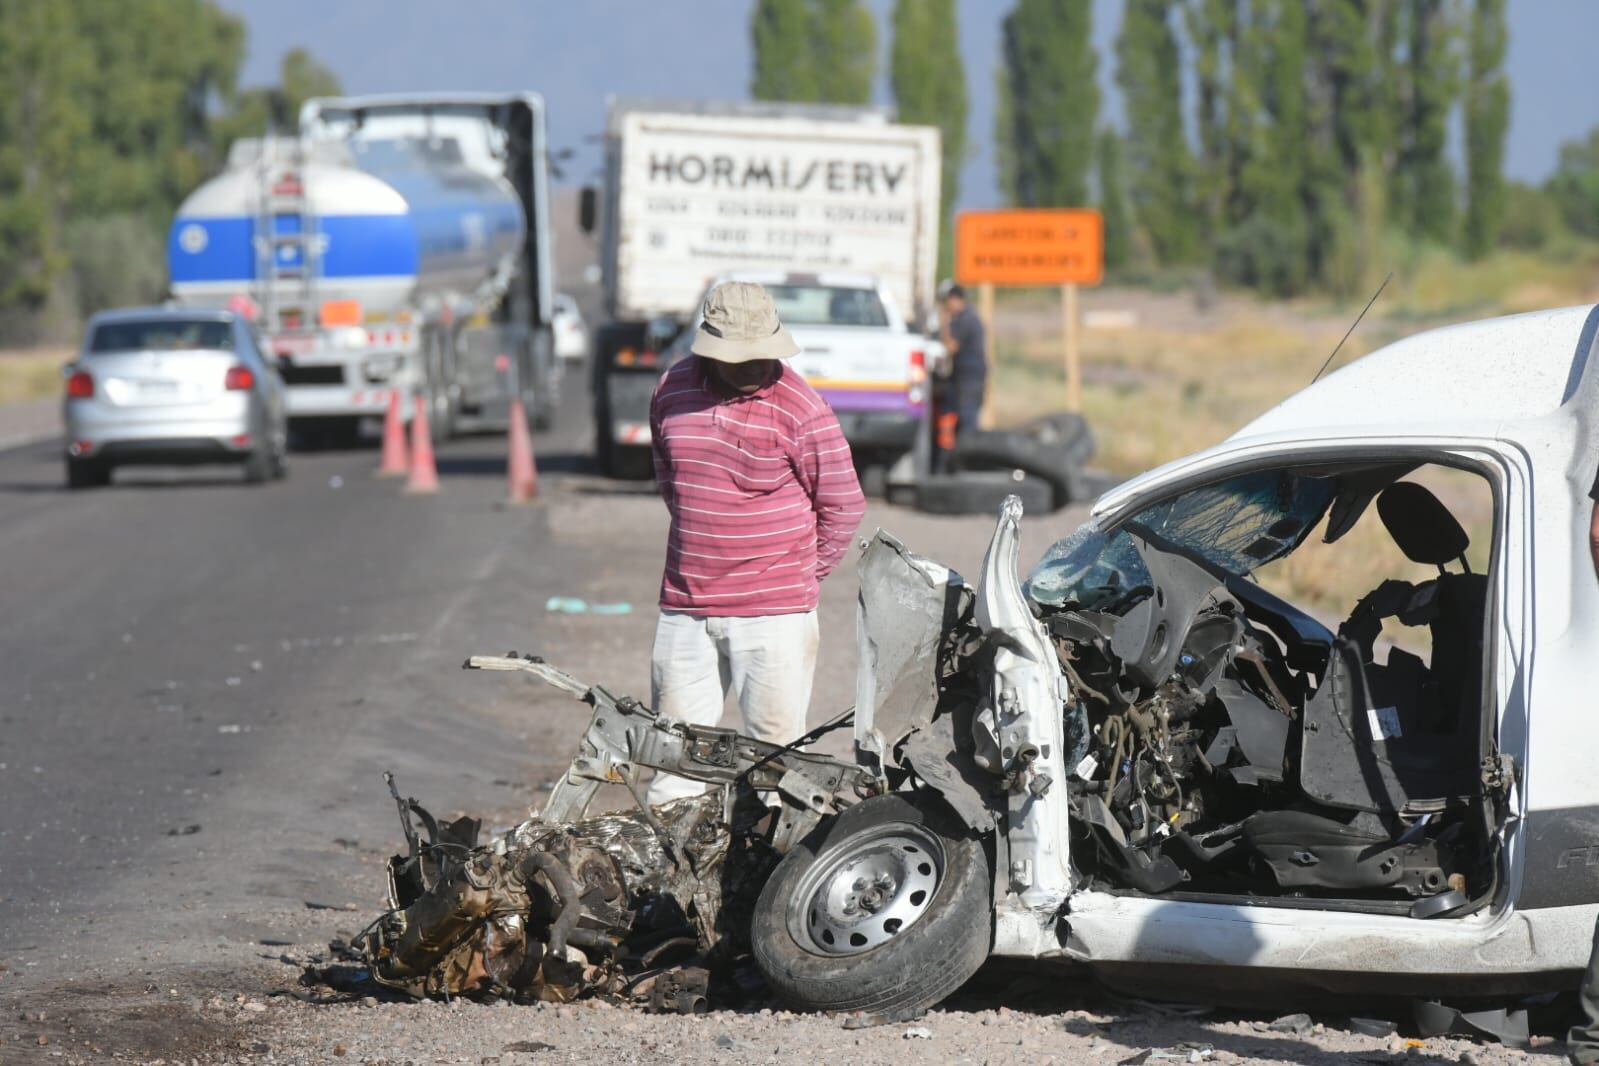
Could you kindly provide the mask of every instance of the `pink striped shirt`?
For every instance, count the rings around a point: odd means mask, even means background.
[[[848,447],[833,411],[798,374],[782,363],[780,375],[752,394],[727,397],[709,380],[701,358],[695,355],[672,367],[658,383],[650,409],[656,480],[672,518],[659,605],[662,609],[702,616],[746,617],[808,612],[818,605],[820,583],[843,558],[866,507]]]

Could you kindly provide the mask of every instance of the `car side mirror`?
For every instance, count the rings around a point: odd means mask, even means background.
[[[597,192],[593,186],[585,186],[580,190],[579,209],[579,224],[582,231],[586,234],[592,234],[595,230],[597,219]]]

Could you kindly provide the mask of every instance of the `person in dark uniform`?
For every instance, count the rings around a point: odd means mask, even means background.
[[[949,287],[944,296],[944,312],[941,339],[951,358],[951,389],[953,409],[957,416],[956,434],[977,428],[986,389],[988,365],[985,325],[969,304],[963,289],[957,285]]]
[[[1567,1036],[1568,1054],[1572,1063],[1585,1065],[1599,1062],[1599,926],[1596,926],[1594,944],[1579,990],[1579,999],[1583,1017],[1582,1022],[1572,1028]],[[1590,552],[1596,576],[1599,577],[1599,473],[1589,495],[1594,502],[1589,525]]]

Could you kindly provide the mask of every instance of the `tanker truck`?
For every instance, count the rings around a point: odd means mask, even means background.
[[[597,235],[608,321],[596,333],[592,368],[596,459],[612,476],[647,477],[650,471],[649,403],[672,339],[692,319],[707,285],[716,278],[812,275],[824,284],[830,276],[851,275],[890,294],[905,322],[895,324],[900,333],[919,334],[932,310],[939,224],[940,142],[937,128],[895,124],[888,109],[763,102],[749,103],[614,99],[609,107],[603,188],[582,190],[580,227]],[[926,409],[912,401],[923,368],[912,361],[927,345],[905,345],[893,336],[895,350],[903,349],[898,400],[878,388],[881,366],[873,366],[871,389],[862,389],[835,337],[806,339],[795,332],[806,359],[835,395],[828,399],[839,413],[859,463],[866,456],[886,470],[889,483],[915,480],[926,427],[910,416]],[[867,429],[883,420],[854,418],[850,406],[887,400],[906,412],[892,434],[852,437],[852,427]]]
[[[547,426],[557,405],[558,374],[551,333],[553,302],[547,213],[547,157],[543,102],[537,94],[458,93],[313,99],[304,105],[297,135],[235,142],[223,172],[195,190],[181,205],[170,231],[168,259],[172,297],[179,304],[247,309],[285,382],[291,430],[301,439],[353,437],[363,418],[384,414],[392,390],[424,397],[434,437],[507,425],[513,397],[520,396],[534,426]]]

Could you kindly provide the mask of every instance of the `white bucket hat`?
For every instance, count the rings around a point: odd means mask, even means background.
[[[733,281],[719,284],[707,295],[703,308],[703,319],[690,348],[694,354],[728,363],[738,363],[766,359],[786,359],[798,353],[800,348],[779,320],[772,298],[761,284]]]

